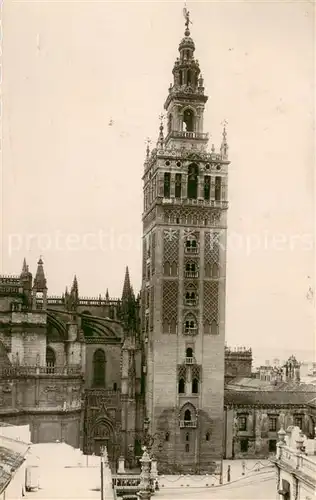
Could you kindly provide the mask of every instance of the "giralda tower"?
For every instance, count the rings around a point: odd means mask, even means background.
[[[153,451],[157,456],[160,471],[211,472],[222,454],[223,434],[223,420],[225,321],[226,252],[228,150],[225,125],[219,152],[212,146],[208,152],[208,136],[203,127],[203,118],[207,99],[199,63],[195,56],[195,45],[189,30],[189,16],[187,12],[184,37],[179,44],[179,55],[173,67],[173,79],[165,104],[167,128],[165,133],[161,123],[157,146],[150,152],[148,147],[143,179],[144,185],[142,302],[142,329],[145,348],[145,377],[146,413],[149,424],[149,432],[154,439]]]

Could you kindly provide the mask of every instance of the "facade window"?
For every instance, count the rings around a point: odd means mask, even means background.
[[[221,199],[221,195],[222,181],[221,177],[217,176],[215,178],[215,201],[220,201]]]
[[[197,199],[198,191],[198,169],[197,165],[190,165],[188,169],[188,184],[187,197],[190,199]]]
[[[276,445],[277,441],[275,440],[269,440],[269,453],[271,453],[275,454],[276,452]]]
[[[272,432],[276,432],[277,428],[277,418],[276,416],[273,416],[269,417],[269,431]]]
[[[193,263],[186,263],[185,270],[185,276],[188,277],[197,277],[198,274],[197,267],[196,263],[192,262]]]
[[[172,114],[170,113],[168,117],[168,132],[169,134],[172,130]]]
[[[166,432],[165,437],[165,441],[168,442],[169,442],[170,438],[170,436],[169,432]]]
[[[194,130],[194,114],[192,110],[190,109],[186,109],[183,114],[183,131],[189,132],[193,132]]]
[[[113,389],[116,393],[117,389],[117,385],[116,381],[113,385]]]
[[[189,316],[185,321],[185,334],[192,334],[194,335],[197,331],[197,324],[195,319],[193,316]]]
[[[303,420],[302,416],[295,416],[294,419],[294,426],[296,426],[300,428],[301,431],[302,429],[303,424]]]
[[[214,319],[211,324],[211,334],[213,335],[217,335],[219,331],[218,329],[218,325],[216,321]]]
[[[188,433],[186,433],[186,441],[189,442],[190,440],[190,434]]]
[[[178,386],[178,393],[180,394],[184,394],[185,392],[185,381],[182,377],[179,381]]]
[[[204,199],[208,201],[210,200],[210,177],[211,176],[207,175],[205,176],[204,177]]]
[[[217,263],[214,263],[212,267],[212,278],[218,278],[219,276],[219,269]]]
[[[248,445],[249,447],[248,439],[241,439],[240,442],[240,451],[243,453],[247,453],[248,451]]]
[[[51,347],[47,347],[46,350],[46,361],[47,373],[54,373],[56,360],[55,352]]]
[[[190,347],[186,349],[186,357],[189,358],[193,358],[193,349]]]
[[[186,305],[191,306],[197,305],[195,304],[197,303],[196,292],[194,291],[187,291],[185,297],[185,299]]]
[[[197,239],[193,236],[191,236],[187,238],[185,244],[185,249],[186,253],[197,253],[198,249]]]
[[[104,387],[105,385],[105,354],[103,350],[101,349],[97,349],[99,350],[96,350],[93,356],[93,385],[96,387]]]
[[[210,440],[210,435],[208,431],[205,436],[205,440],[208,441]]]
[[[166,198],[170,198],[170,173],[164,173],[164,197]]]
[[[197,379],[195,377],[192,382],[192,393],[194,394],[198,394],[199,390],[199,383]]]
[[[239,416],[238,419],[238,427],[239,431],[246,431],[247,429],[247,417],[245,416]]]
[[[184,421],[188,422],[191,421],[191,412],[188,408],[186,411],[185,409],[184,417]]]
[[[175,177],[175,197],[177,198],[181,198],[181,196],[182,176],[181,174],[176,174]]]
[[[190,451],[190,448],[189,443],[186,443],[185,447],[185,451],[188,452]]]

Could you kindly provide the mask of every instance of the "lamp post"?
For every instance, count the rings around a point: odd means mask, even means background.
[[[159,433],[157,432],[153,434],[149,434],[150,419],[146,417],[144,420],[143,428],[144,430],[143,445],[148,451],[151,456],[151,453],[152,449],[157,437],[159,437]],[[158,450],[162,452],[162,445],[160,441],[158,445]]]
[[[104,500],[104,448],[102,447],[100,447],[100,451],[101,455],[100,460],[100,467],[101,485],[101,500]]]

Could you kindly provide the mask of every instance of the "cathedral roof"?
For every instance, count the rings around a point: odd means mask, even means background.
[[[225,391],[224,399],[225,405],[232,406],[246,406],[250,407],[255,406],[276,406],[299,405],[307,405],[315,394],[315,386],[312,391],[309,387],[309,391],[291,390],[273,390],[269,391],[265,390],[261,391],[235,391],[230,389]]]

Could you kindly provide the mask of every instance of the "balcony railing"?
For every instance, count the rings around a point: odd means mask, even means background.
[[[186,357],[185,360],[185,364],[190,365],[194,364],[195,363],[195,359],[192,357]]]
[[[199,275],[198,271],[187,271],[186,269],[185,273],[184,273],[186,278],[197,278]]]
[[[316,482],[315,477],[316,479],[316,458],[314,455],[313,457],[304,455],[301,453],[286,446],[282,446],[280,449],[280,453],[279,460],[280,462],[288,465],[296,470],[301,472],[307,476],[314,478],[315,483]]]
[[[187,328],[187,326],[184,330],[184,334],[189,335],[196,335],[197,333],[197,328],[195,327],[189,328],[191,327]]]
[[[199,250],[199,248],[197,247],[187,247],[186,245],[185,249],[185,253],[190,254],[197,254]]]
[[[193,139],[202,140],[208,140],[209,135],[207,134],[209,133],[205,133],[190,131],[172,131],[168,134],[170,137],[181,138]]]
[[[17,377],[40,376],[78,376],[82,374],[82,369],[80,365],[60,366],[56,366],[52,364],[48,364],[47,366],[21,365],[17,365],[6,367],[0,367],[0,378],[13,378]]]
[[[197,422],[194,420],[186,421],[188,420],[180,420],[180,428],[196,428],[197,426]]]
[[[188,306],[195,306],[197,303],[197,299],[185,299],[185,304]]]

